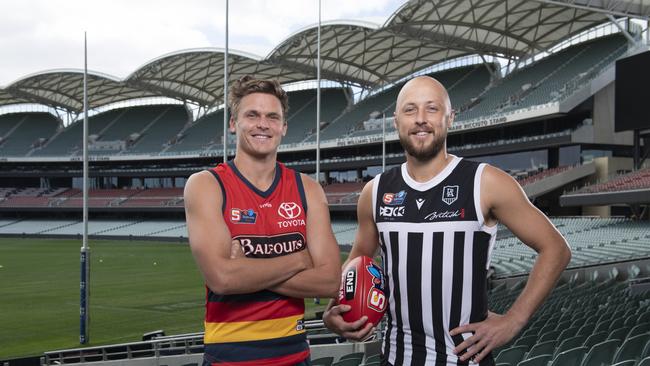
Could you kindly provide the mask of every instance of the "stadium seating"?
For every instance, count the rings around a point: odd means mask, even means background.
[[[572,82],[577,83],[576,75],[584,73],[583,77],[587,75],[594,75],[597,68],[601,68],[610,63],[625,50],[625,38],[618,36],[611,36],[570,47],[540,60],[512,73],[493,85],[479,97],[479,101],[466,111],[459,114],[457,120],[461,121],[488,116],[497,112],[501,113],[520,108],[547,103],[559,97],[558,91],[567,87],[567,83]]]
[[[514,365],[518,364],[523,359],[525,355],[528,350],[528,346],[524,345],[520,345],[518,346],[514,346],[503,350],[496,356],[495,361],[497,364],[501,363],[505,363],[509,364]]]
[[[367,131],[362,123],[374,117],[381,119],[382,113],[390,116],[394,110],[397,94],[403,84],[397,84],[373,94],[352,106],[322,131],[321,139],[334,139],[346,136],[360,136],[381,133],[380,125],[374,130]],[[446,70],[430,74],[447,87],[453,105],[458,106],[466,104],[481,91],[485,88],[489,81],[490,75],[486,68],[482,65],[473,65]],[[393,130],[391,122],[386,126],[388,131]],[[313,141],[313,136],[308,140]]]
[[[579,364],[582,360],[587,350],[587,348],[583,346],[578,347],[574,348],[558,353],[555,357],[550,364],[550,366],[554,366],[575,365]]]
[[[346,183],[333,183],[325,186],[324,190],[329,204],[352,203],[356,203],[361,190],[365,184],[364,182],[350,182]]]
[[[613,192],[637,189],[650,189],[650,168],[647,168],[615,177],[605,182],[586,186],[573,193],[590,193],[609,192]]]
[[[311,89],[301,91],[289,92],[289,111],[287,119],[288,127],[287,134],[283,139],[283,144],[289,144],[301,142],[315,132],[316,110],[316,90]],[[346,95],[347,91],[343,89],[335,88],[326,88],[321,90],[321,122],[328,123],[334,120],[341,114],[348,104]]]
[[[515,365],[520,366],[547,366],[549,362],[551,359],[551,355],[549,354],[543,354],[532,357],[529,357]],[[511,364],[507,364],[505,365],[509,365]]]
[[[519,177],[518,181],[521,186],[524,186],[538,181],[545,178],[567,171],[572,168],[569,166],[560,166],[560,167],[545,169],[538,172],[535,172],[526,177]]]
[[[170,142],[189,120],[188,112],[183,106],[167,106],[163,112],[152,121],[141,131],[142,135],[132,146],[128,148],[128,153],[147,153],[156,154],[162,151],[165,145]]]
[[[0,116],[0,156],[9,157],[26,156],[29,152],[45,143],[56,131],[59,125],[59,121],[55,117],[48,113],[28,113],[16,115],[12,114]]]
[[[163,153],[174,154],[198,152],[206,150],[210,146],[222,145],[223,133],[223,110],[219,110],[203,116],[192,123],[187,125],[181,130],[177,132],[177,136],[173,136],[170,142],[170,146],[162,150]]]
[[[330,357],[323,357],[312,360],[311,361],[311,365],[314,366],[331,366],[333,362],[334,358],[335,357],[328,356]]]
[[[650,339],[650,333],[645,333],[629,338],[625,339],[624,343],[619,347],[614,357],[614,363],[620,362],[628,360],[634,360],[635,362],[640,360],[644,349],[646,345]]]
[[[620,218],[601,219],[597,218],[558,218],[553,220],[554,224],[565,237],[573,250],[573,254],[569,268],[598,264],[619,260],[625,260],[650,256],[650,228],[647,223],[630,221]],[[497,237],[491,263],[498,276],[506,276],[530,271],[536,257],[535,252],[521,243],[517,238],[507,233],[501,238]]]

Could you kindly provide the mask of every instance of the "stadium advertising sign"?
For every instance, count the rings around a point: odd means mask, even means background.
[[[457,124],[452,125],[449,130],[452,131],[462,130],[466,130],[478,128],[500,124],[508,122],[508,118],[505,116],[496,116],[491,118],[475,120]]]

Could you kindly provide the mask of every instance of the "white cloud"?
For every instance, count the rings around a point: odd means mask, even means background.
[[[167,53],[189,48],[212,47],[225,47],[225,0],[186,0],[182,2],[167,0],[23,0],[19,1],[2,1],[0,5],[0,86],[6,85],[29,74],[55,68],[83,68],[83,32],[88,31],[88,47],[89,69],[124,78],[148,61]],[[316,24],[318,20],[317,0],[240,0],[229,2],[229,47],[264,57],[278,44],[299,29]],[[322,20],[348,19],[361,20],[382,24],[404,1],[400,0],[366,0],[360,1],[322,0]]]

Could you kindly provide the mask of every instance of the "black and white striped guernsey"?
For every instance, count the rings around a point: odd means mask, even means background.
[[[468,333],[451,338],[448,331],[460,325],[485,320],[488,311],[486,281],[489,259],[496,235],[496,226],[486,227],[480,205],[480,178],[485,165],[452,156],[452,161],[437,176],[425,183],[416,182],[408,175],[405,163],[379,175],[373,180],[373,215],[378,229],[389,296],[388,322],[382,352],[389,365],[463,365],[453,353],[453,349],[472,334]],[[482,360],[479,365],[495,365],[491,355]]]

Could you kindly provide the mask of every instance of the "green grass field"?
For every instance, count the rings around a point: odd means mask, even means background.
[[[90,346],[139,341],[144,333],[162,328],[167,335],[202,331],[205,290],[201,276],[196,267],[187,244],[125,241],[103,241],[91,240],[89,244],[91,251],[90,306]],[[43,354],[44,351],[79,347],[79,304],[80,240],[32,239],[16,239],[0,238],[0,359]],[[307,299],[307,318],[313,317],[314,312],[322,309],[325,305],[315,306]]]

